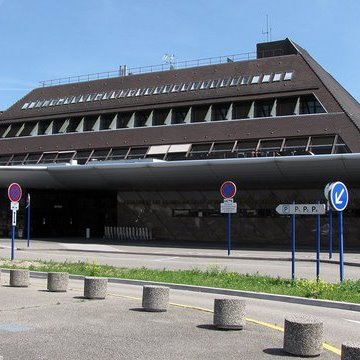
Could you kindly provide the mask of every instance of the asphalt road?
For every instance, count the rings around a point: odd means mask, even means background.
[[[203,269],[208,269],[215,266],[230,271],[252,274],[256,273],[287,278],[291,278],[291,263],[289,252],[259,251],[234,251],[230,257],[225,256],[226,250],[210,250],[173,248],[133,247],[115,245],[89,244],[33,241],[29,250],[24,241],[17,241],[17,246],[20,250],[16,251],[16,259],[32,260],[77,261],[85,261],[111,265],[119,267],[145,267],[153,269],[190,269],[194,268]],[[296,278],[316,279],[315,253],[298,253],[297,258],[303,261],[296,261]],[[335,282],[339,281],[339,265],[335,262],[339,255],[334,253],[334,263],[326,263],[329,254],[323,253],[320,268],[320,278],[326,281]],[[360,256],[356,254],[345,254],[345,260],[351,261],[358,266],[345,266],[345,279],[360,279]],[[10,240],[2,240],[2,258],[10,258]]]
[[[213,308],[213,300],[217,295],[170,290],[170,302],[178,305],[169,307],[168,313],[146,313],[139,310],[141,303],[142,287],[133,285],[109,284],[107,300],[86,300],[82,298],[83,281],[79,280],[71,280],[68,293],[50,293],[46,291],[46,279],[32,278],[30,288],[12,288],[3,285],[0,294],[0,309],[1,313],[0,332],[0,354],[6,359],[180,359],[264,359],[297,358],[286,354],[282,350],[283,333],[270,327],[274,325],[283,325],[285,315],[292,313],[305,313],[319,317],[324,321],[325,331],[324,340],[337,348],[345,341],[350,340],[357,341],[360,328],[360,314],[354,312],[259,300],[247,299],[247,322],[243,331],[217,331],[212,328],[212,314],[203,310]],[[338,355],[326,349],[320,359],[339,359]],[[3,274],[2,284],[7,284],[8,276]],[[253,320],[262,321],[262,325],[255,324]]]

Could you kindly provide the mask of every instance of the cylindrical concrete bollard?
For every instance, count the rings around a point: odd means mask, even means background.
[[[69,274],[64,272],[49,272],[48,275],[47,287],[48,291],[53,292],[66,292],[67,290],[69,279]]]
[[[323,323],[321,320],[311,316],[299,314],[300,315],[291,315],[285,318],[284,341],[284,351],[294,355],[303,356],[317,356],[321,354],[323,349]]]
[[[105,299],[107,290],[107,284],[108,280],[107,278],[93,277],[85,277],[84,282],[84,297],[88,299]]]
[[[10,286],[13,287],[28,287],[29,285],[29,281],[30,275],[29,270],[17,269],[11,269],[10,272]]]
[[[341,355],[341,360],[356,360],[360,359],[360,343],[348,342],[346,342],[342,344]]]
[[[244,327],[246,322],[245,315],[246,301],[241,299],[225,298],[220,299],[214,299],[214,311],[213,322],[214,326],[220,329],[225,329],[240,330]]]
[[[154,312],[166,312],[168,308],[169,300],[169,288],[161,286],[143,286],[142,306],[145,311]]]

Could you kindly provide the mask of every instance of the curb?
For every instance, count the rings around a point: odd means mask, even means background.
[[[166,286],[172,289],[177,290],[226,295],[265,300],[282,302],[305,305],[323,307],[360,312],[360,304],[317,299],[297,297],[295,296],[261,293],[249,291],[236,290],[220,288],[215,288],[200,286],[178,284],[149,281],[114,278],[108,278],[108,282],[111,283],[142,286],[145,285],[157,285]],[[47,278],[47,272],[42,272],[30,271],[30,276],[36,278]],[[69,279],[80,280],[84,279],[84,276],[80,275],[69,275]],[[2,272],[9,273],[10,269],[2,269]]]

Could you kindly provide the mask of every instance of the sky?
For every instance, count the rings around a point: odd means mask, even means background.
[[[0,0],[0,111],[5,110],[45,80],[104,71],[117,70],[122,63],[131,67],[161,64],[165,53],[174,54],[177,61],[256,51],[256,43],[266,41],[266,15],[270,20],[273,41],[288,37],[303,47],[360,102],[359,70],[360,58],[360,28],[359,24],[360,0],[131,0]]]

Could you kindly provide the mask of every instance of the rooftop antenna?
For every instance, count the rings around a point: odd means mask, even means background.
[[[267,13],[266,18],[266,31],[262,30],[262,34],[265,35],[266,35],[266,40],[267,42],[272,41],[272,30],[269,18],[269,16]]]
[[[174,70],[175,68],[175,56],[174,54],[166,53],[163,57],[163,61],[170,66],[170,70]]]

